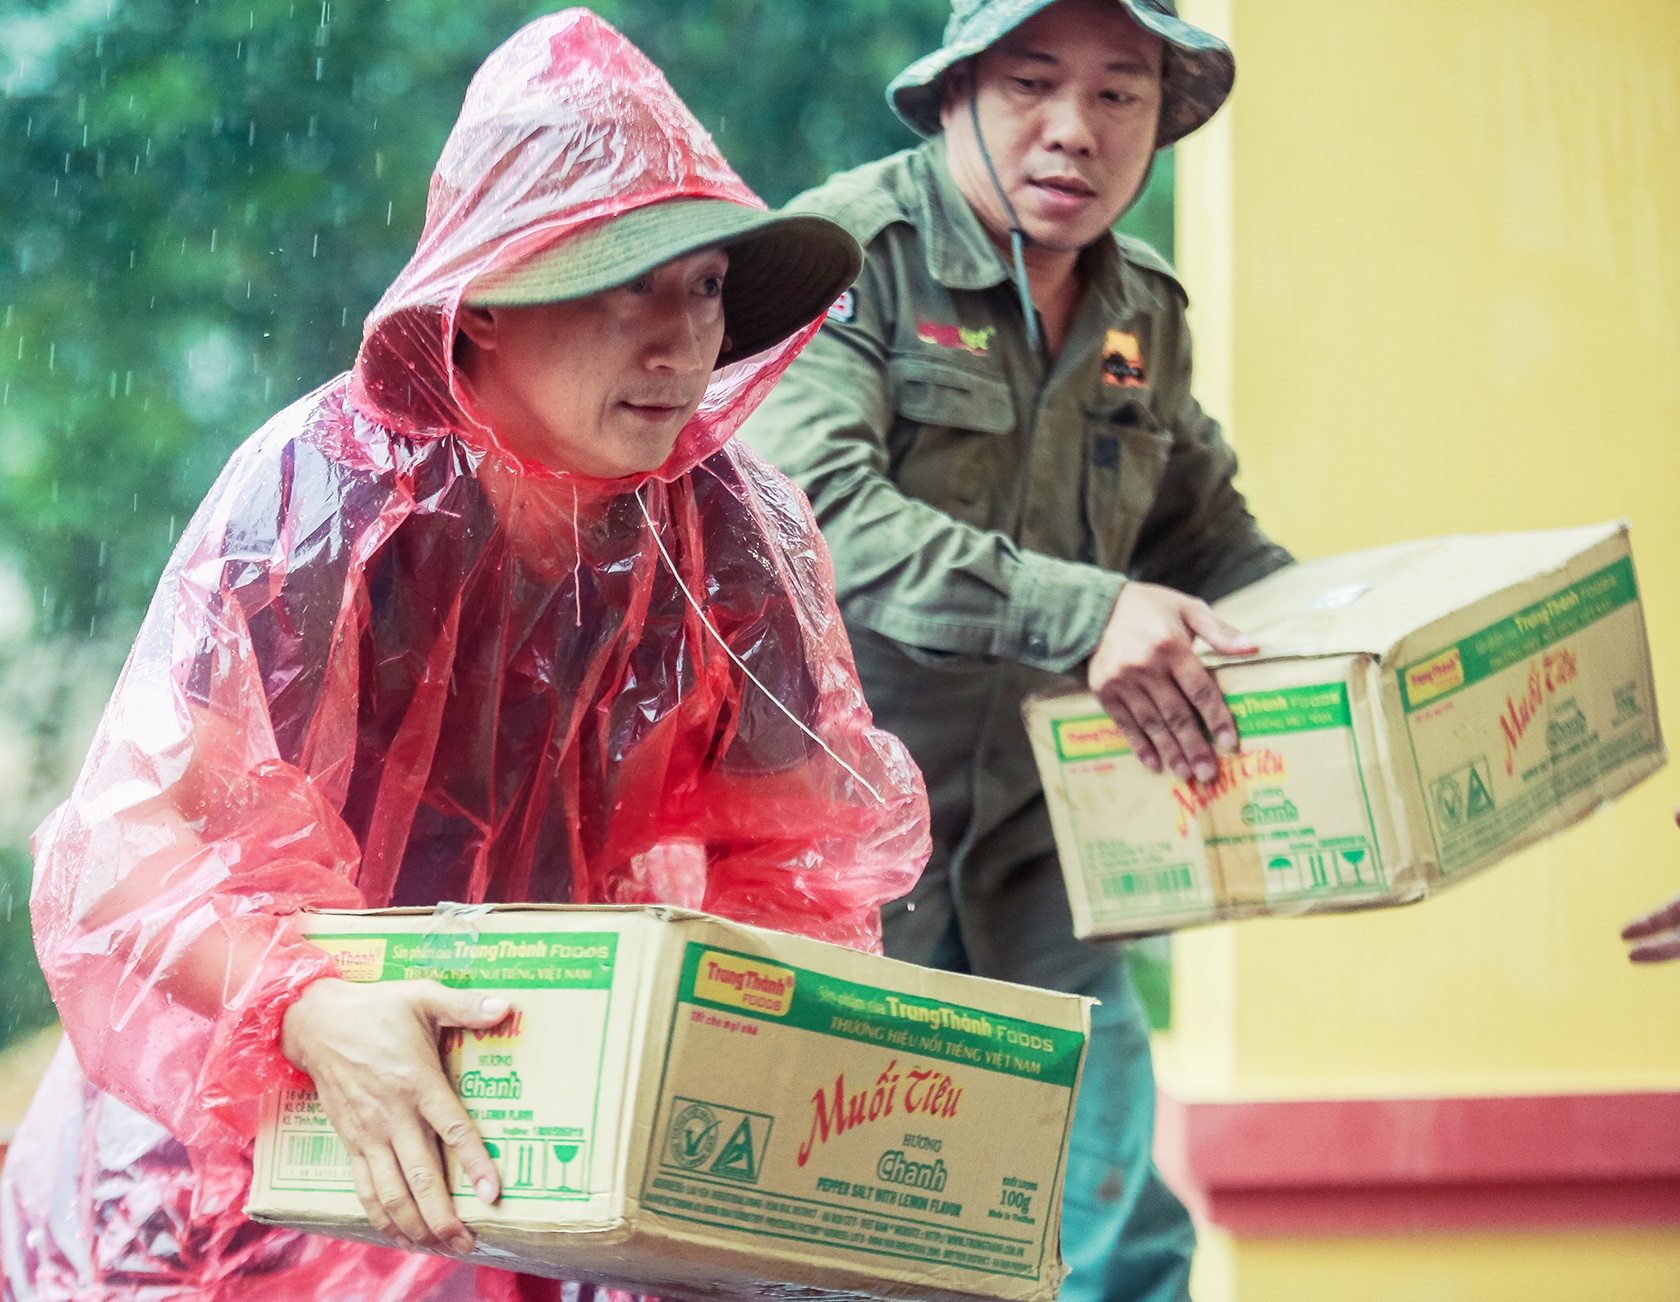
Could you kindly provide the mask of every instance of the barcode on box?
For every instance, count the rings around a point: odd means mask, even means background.
[[[1197,886],[1195,878],[1188,865],[1173,865],[1166,868],[1117,874],[1103,877],[1100,882],[1104,891],[1110,898],[1124,898],[1148,894],[1194,896]]]
[[[280,1165],[282,1177],[289,1180],[317,1182],[324,1181],[339,1182],[349,1180],[350,1170],[346,1151],[337,1135],[332,1133],[284,1134]]]

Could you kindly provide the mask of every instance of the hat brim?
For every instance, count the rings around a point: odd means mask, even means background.
[[[1162,105],[1156,148],[1167,148],[1206,123],[1228,99],[1235,80],[1235,56],[1223,40],[1175,15],[1159,11],[1141,0],[1115,0],[1138,25],[1163,39]],[[944,46],[907,67],[888,87],[887,98],[898,118],[924,138],[940,134],[945,74],[958,63],[982,53],[1015,28],[1048,6],[1055,0],[1006,0],[977,11],[973,19],[955,31],[948,29]]]
[[[722,297],[729,348],[717,359],[719,368],[772,348],[823,314],[861,270],[862,254],[857,242],[840,225],[816,215],[779,215],[725,200],[678,198],[642,206],[567,237],[544,251],[480,278],[468,287],[462,302],[471,307],[526,306],[584,298],[616,288],[672,260],[713,247],[725,250],[730,257]]]

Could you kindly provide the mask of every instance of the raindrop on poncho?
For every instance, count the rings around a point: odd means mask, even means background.
[[[9,1300],[558,1298],[559,1283],[255,1225],[242,1216],[260,1097],[303,1080],[277,1049],[281,1013],[309,981],[335,972],[330,958],[300,938],[289,916],[302,909],[491,901],[672,902],[860,948],[878,945],[878,905],[907,891],[929,851],[925,794],[906,750],[871,724],[833,597],[829,559],[803,497],[731,436],[816,328],[718,372],[666,464],[648,476],[606,483],[523,465],[462,409],[452,362],[455,317],[465,286],[596,219],[676,196],[717,197],[760,206],[654,67],[600,19],[575,10],[531,23],[492,55],[474,80],[431,183],[426,228],[414,257],[369,318],[355,369],[277,415],[235,454],[178,544],[70,800],[38,832],[33,912],[37,949],[69,1034],[17,1137],[0,1186],[0,1248]]]

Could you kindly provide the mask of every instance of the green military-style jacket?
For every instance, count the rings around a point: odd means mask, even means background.
[[[808,493],[834,560],[838,598],[876,721],[904,738],[926,774],[934,816],[935,859],[911,899],[918,919],[888,915],[889,951],[925,961],[956,915],[975,972],[1076,989],[1078,968],[1043,802],[1019,710],[1023,697],[1078,669],[1094,650],[1128,576],[1213,599],[1259,578],[1290,559],[1261,532],[1232,483],[1236,457],[1190,394],[1191,356],[1184,292],[1169,266],[1139,241],[1104,238],[1081,255],[1086,288],[1065,346],[1052,362],[1030,350],[1011,271],[948,174],[941,139],[837,177],[789,205],[840,221],[867,250],[861,276],[746,426],[742,436]],[[1037,934],[1038,959],[998,944],[995,913],[1005,908]]]

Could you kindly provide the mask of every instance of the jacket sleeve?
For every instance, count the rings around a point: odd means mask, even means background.
[[[1162,334],[1171,363],[1157,371],[1166,381],[1160,394],[1160,415],[1173,436],[1172,451],[1154,501],[1143,524],[1127,571],[1132,578],[1168,586],[1212,602],[1292,562],[1292,556],[1263,532],[1234,483],[1239,465],[1217,422],[1206,414],[1191,394],[1191,342],[1181,300],[1174,291],[1177,310]]]
[[[1002,533],[976,528],[900,491],[889,476],[889,440],[894,414],[889,379],[887,342],[894,324],[886,252],[878,239],[869,251],[855,294],[855,314],[849,322],[829,319],[742,430],[746,442],[806,491],[833,554],[839,607],[849,622],[909,646],[937,653],[995,656],[1055,672],[1067,672],[1094,651],[1125,578],[1119,574],[1025,549]]]
[[[286,916],[306,907],[357,907],[358,846],[336,811],[354,728],[356,671],[339,653],[356,642],[340,636],[355,604],[346,600],[358,546],[334,508],[368,486],[335,482],[335,463],[271,432],[242,448],[199,510],[166,570],[71,797],[36,834],[37,868],[32,903],[37,949],[77,1058],[93,1084],[162,1124],[189,1147],[244,1142],[254,1133],[259,1097],[277,1085],[301,1080],[278,1051],[279,1019],[308,981],[336,972],[329,957],[301,937]],[[326,732],[292,726],[299,720],[327,719]]]

